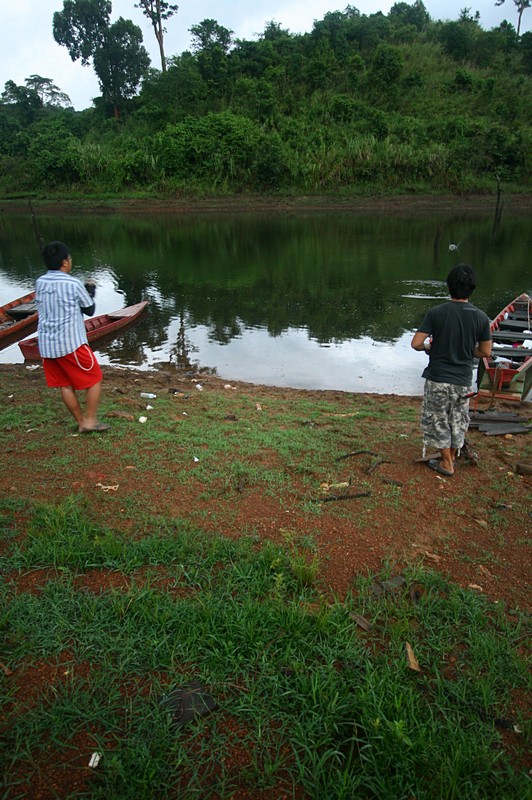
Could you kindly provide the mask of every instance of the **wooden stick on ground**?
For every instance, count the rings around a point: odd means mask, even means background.
[[[371,474],[376,468],[382,464],[387,463],[392,463],[394,462],[386,459],[377,459],[377,460],[373,462],[367,470],[366,469],[367,474]]]
[[[361,492],[361,493],[338,495],[331,495],[312,499],[312,502],[327,502],[339,500],[353,499],[371,496],[371,492]]]
[[[357,450],[359,451],[354,451],[343,455],[335,459],[336,463],[347,458],[364,454],[368,454],[375,457],[378,455],[372,451],[368,450]]]

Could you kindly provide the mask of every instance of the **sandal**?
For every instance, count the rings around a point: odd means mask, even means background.
[[[455,474],[441,466],[439,460],[435,459],[430,459],[428,462],[428,467],[439,474],[449,477],[451,477]]]
[[[110,427],[110,425],[104,423],[98,422],[93,428],[89,428],[79,429],[79,432],[84,434],[107,431]]]

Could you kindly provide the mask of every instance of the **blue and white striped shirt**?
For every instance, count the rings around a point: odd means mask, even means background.
[[[88,341],[81,308],[90,308],[94,302],[80,281],[61,270],[50,270],[36,280],[36,299],[38,311],[38,342],[40,354],[44,358],[58,358],[73,352]]]

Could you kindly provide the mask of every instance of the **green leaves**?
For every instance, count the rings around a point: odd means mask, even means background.
[[[246,117],[236,115],[229,112],[211,113],[202,118],[188,117],[183,122],[169,127],[154,139],[154,145],[160,156],[160,162],[166,177],[204,181],[222,188],[253,187],[257,185],[257,172],[273,184],[277,182],[276,177],[282,169],[282,154],[275,134],[266,134],[259,125]]]
[[[57,43],[66,47],[73,62],[81,58],[82,64],[87,65],[97,50],[104,44],[109,26],[112,7],[112,0],[64,0],[63,11],[54,13],[53,20],[53,35]]]
[[[114,105],[114,116],[119,117],[119,103],[135,94],[141,79],[149,66],[150,60],[146,50],[142,45],[142,30],[130,20],[126,20],[121,17],[111,26],[110,21],[112,5],[111,0],[64,0],[63,11],[55,13],[53,19],[53,34],[57,43],[66,47],[73,61],[80,59],[82,64],[86,65],[92,60],[100,85],[103,97]]]

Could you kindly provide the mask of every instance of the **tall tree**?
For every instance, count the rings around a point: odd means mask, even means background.
[[[166,60],[164,48],[164,36],[166,29],[162,23],[178,11],[179,6],[175,4],[171,4],[163,0],[140,0],[135,5],[136,8],[140,8],[145,16],[149,19],[152,25],[159,48],[162,72],[166,72]]]
[[[389,18],[395,21],[399,21],[405,24],[414,26],[417,30],[421,31],[427,26],[430,21],[430,17],[422,0],[416,0],[411,6],[405,2],[396,2],[391,8],[389,12]]]
[[[80,59],[83,66],[87,66],[96,49],[103,44],[110,25],[110,17],[112,9],[111,0],[63,0],[63,11],[55,12],[53,16],[53,35],[56,42],[67,48],[70,56],[73,61]]]
[[[142,77],[146,72],[150,63],[149,55],[142,44],[142,30],[130,20],[126,20],[121,17],[108,29],[103,46],[97,48],[93,56],[94,69],[97,75],[104,100],[112,102],[115,118],[120,117],[120,107],[123,100],[132,97],[135,93]]]
[[[62,12],[55,12],[53,19],[53,34],[57,43],[66,47],[73,61],[80,59],[83,65],[88,65],[91,58],[98,78],[103,98],[112,104],[115,117],[119,117],[121,101],[130,97],[134,94],[150,62],[148,54],[142,44],[142,30],[131,21],[120,18],[112,26],[109,22],[113,4],[108,0],[64,0]]]
[[[25,86],[18,86],[13,80],[8,80],[4,86],[4,90],[0,97],[1,103],[9,106],[15,111],[15,115],[25,126],[30,124],[37,118],[38,112],[43,108],[43,103],[35,89]]]
[[[28,88],[36,92],[44,106],[65,107],[71,107],[72,103],[69,96],[53,83],[51,79],[43,77],[39,75],[34,74],[25,79],[25,83]]]
[[[522,16],[525,10],[531,7],[531,0],[513,0],[514,3],[517,9],[518,17],[517,34],[520,35],[520,29]],[[505,0],[496,0],[495,5],[500,6],[504,4]]]
[[[221,91],[227,76],[227,56],[232,44],[232,31],[220,25],[213,19],[206,19],[189,29],[193,40],[192,51],[197,55],[201,75],[212,87],[216,87]]]
[[[211,19],[205,19],[198,24],[192,26],[189,30],[192,35],[193,45],[193,51],[199,53],[214,48],[218,48],[225,54],[227,54],[232,44],[232,31],[218,24],[217,20]]]

